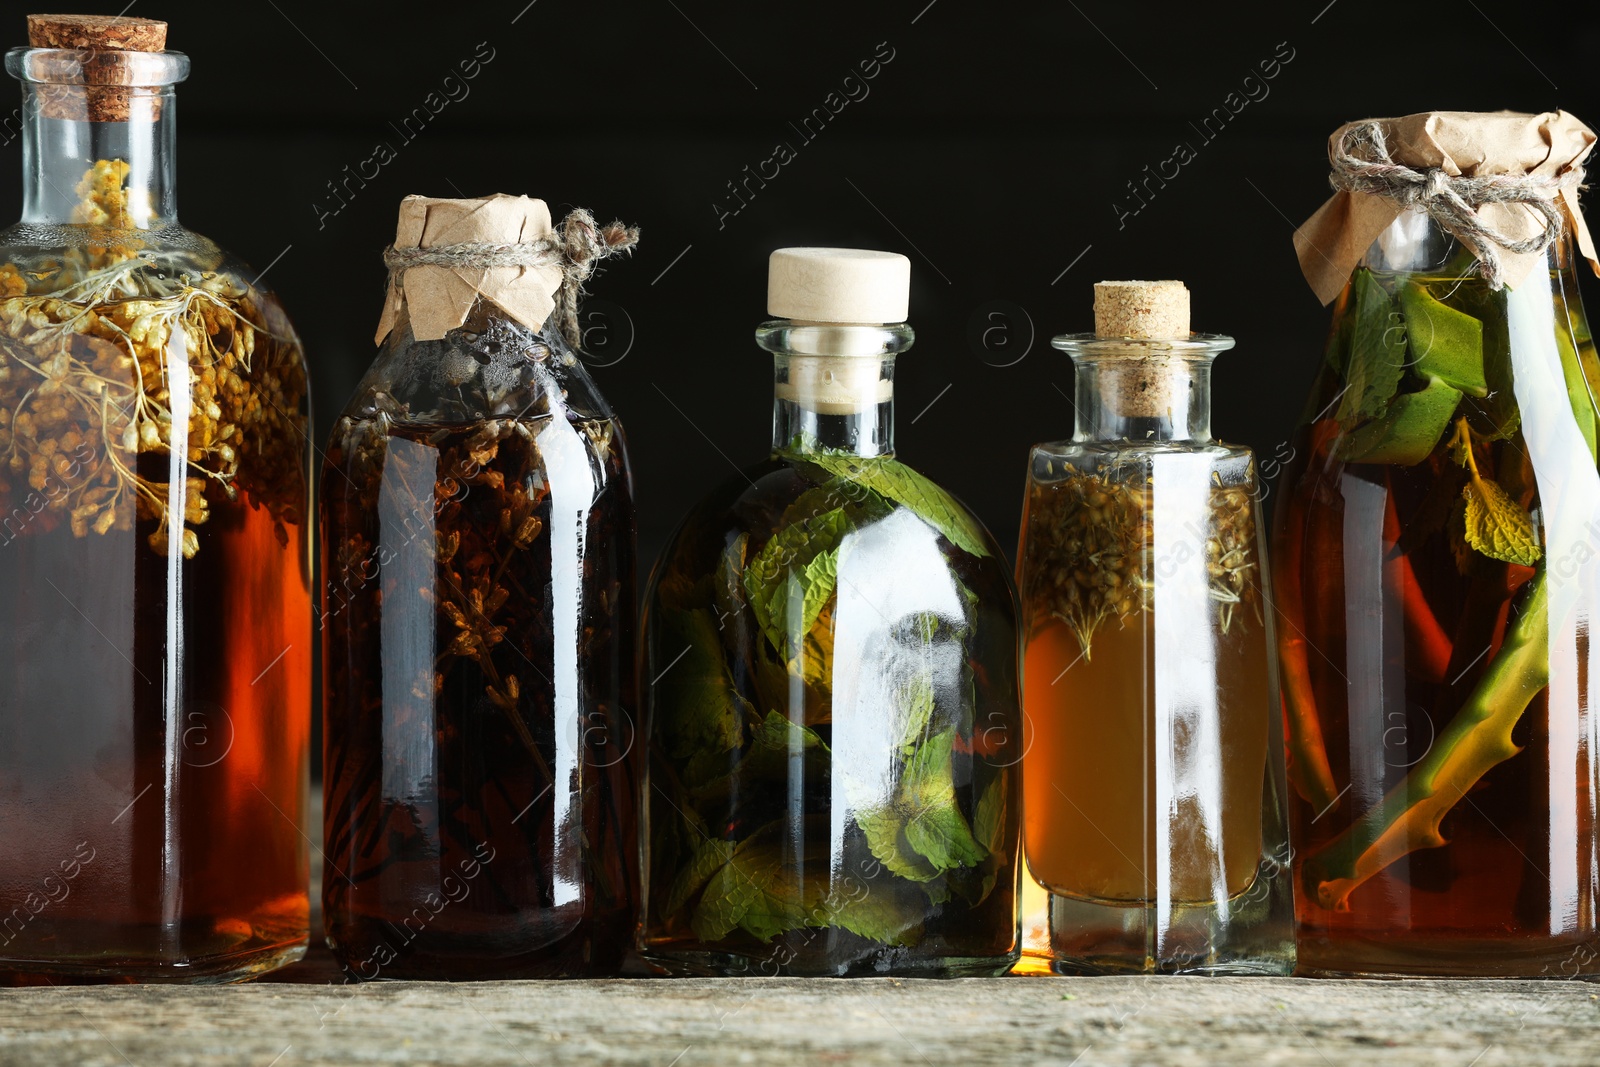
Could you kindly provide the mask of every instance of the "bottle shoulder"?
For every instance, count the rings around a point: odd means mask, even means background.
[[[672,569],[701,574],[714,570],[725,553],[735,550],[746,564],[763,556],[780,567],[809,556],[820,545],[836,557],[842,547],[855,558],[848,566],[864,566],[868,558],[909,580],[914,572],[948,572],[953,568],[999,575],[992,584],[1005,585],[1010,575],[996,542],[976,516],[955,497],[898,460],[837,455],[795,456],[779,453],[730,477],[691,508],[663,551],[657,577]]]

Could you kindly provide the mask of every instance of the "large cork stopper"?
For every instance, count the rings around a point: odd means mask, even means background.
[[[102,51],[129,51],[158,52],[165,49],[167,23],[157,20],[125,16],[38,14],[26,16],[30,47]]]
[[[1095,333],[1101,338],[1118,337],[1137,339],[1186,339],[1190,333],[1190,295],[1181,280],[1159,281],[1101,281],[1094,285]]]
[[[1190,336],[1190,293],[1180,280],[1156,281],[1104,281],[1094,284],[1095,333],[1100,338],[1144,341],[1185,340]],[[1101,388],[1108,404],[1123,417],[1161,417],[1171,414],[1176,400],[1175,389],[1187,389],[1186,377],[1172,374],[1167,358],[1157,349],[1144,344],[1127,346],[1120,359],[1107,360],[1100,366]]]
[[[38,81],[41,111],[47,118],[96,122],[154,121],[160,115],[160,94],[139,86],[139,62],[128,53],[160,53],[166,48],[167,23],[139,17],[66,14],[27,15],[29,42],[32,48],[98,53],[80,61],[74,58],[57,61],[42,56],[34,63],[29,76]]]

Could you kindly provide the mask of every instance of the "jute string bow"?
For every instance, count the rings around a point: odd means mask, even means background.
[[[1481,272],[1495,291],[1504,287],[1504,270],[1499,249],[1515,254],[1541,253],[1561,237],[1565,218],[1554,200],[1560,189],[1580,184],[1585,174],[1579,165],[1558,176],[1505,175],[1453,176],[1436,167],[1422,171],[1394,162],[1390,155],[1381,126],[1376,122],[1350,127],[1329,152],[1333,168],[1329,183],[1335,188],[1381,196],[1406,206],[1417,206],[1427,213],[1440,227],[1460,240],[1477,258]],[[1544,230],[1526,238],[1516,239],[1485,224],[1475,210],[1485,204],[1524,204],[1544,217]]]
[[[619,220],[600,228],[589,211],[578,207],[567,214],[554,235],[523,243],[468,242],[430,247],[386,248],[382,256],[392,278],[403,287],[403,272],[408,268],[424,265],[477,269],[555,266],[562,272],[562,282],[556,296],[556,310],[563,335],[574,351],[580,350],[582,337],[578,314],[582,286],[602,259],[632,251],[639,239],[638,227],[625,227]]]

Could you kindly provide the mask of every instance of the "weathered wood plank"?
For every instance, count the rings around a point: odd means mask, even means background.
[[[646,1065],[844,1063],[865,1065],[999,1062],[1098,1065],[1162,1064],[1407,1065],[1595,1064],[1600,1061],[1600,987],[1580,982],[1482,981],[1385,982],[1182,978],[1007,978],[964,980],[627,980],[550,983],[381,983],[359,986],[261,984],[215,988],[134,987],[33,989],[0,993],[0,1063],[28,1067],[74,1063],[105,1065],[319,1064]]]

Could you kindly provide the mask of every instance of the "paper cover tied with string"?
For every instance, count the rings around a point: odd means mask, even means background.
[[[375,341],[382,343],[405,313],[416,340],[436,340],[465,323],[475,302],[481,297],[530,330],[539,331],[552,314],[557,314],[569,346],[578,349],[577,303],[582,286],[600,259],[632,249],[639,233],[616,222],[599,228],[589,212],[575,208],[556,230],[545,201],[522,195],[496,194],[485,198],[447,199],[411,195],[402,201],[394,244],[384,254],[390,273],[388,293]]]
[[[1578,193],[1584,174],[1583,163],[1596,141],[1595,133],[1569,113],[1558,111],[1535,114],[1434,112],[1348,123],[1334,132],[1328,144],[1335,194],[1295,232],[1294,241],[1303,273],[1324,305],[1337,296],[1371,244],[1406,210],[1418,207],[1478,257],[1479,269],[1494,289],[1518,284],[1569,226],[1581,253],[1600,275],[1600,262],[1579,206]]]

